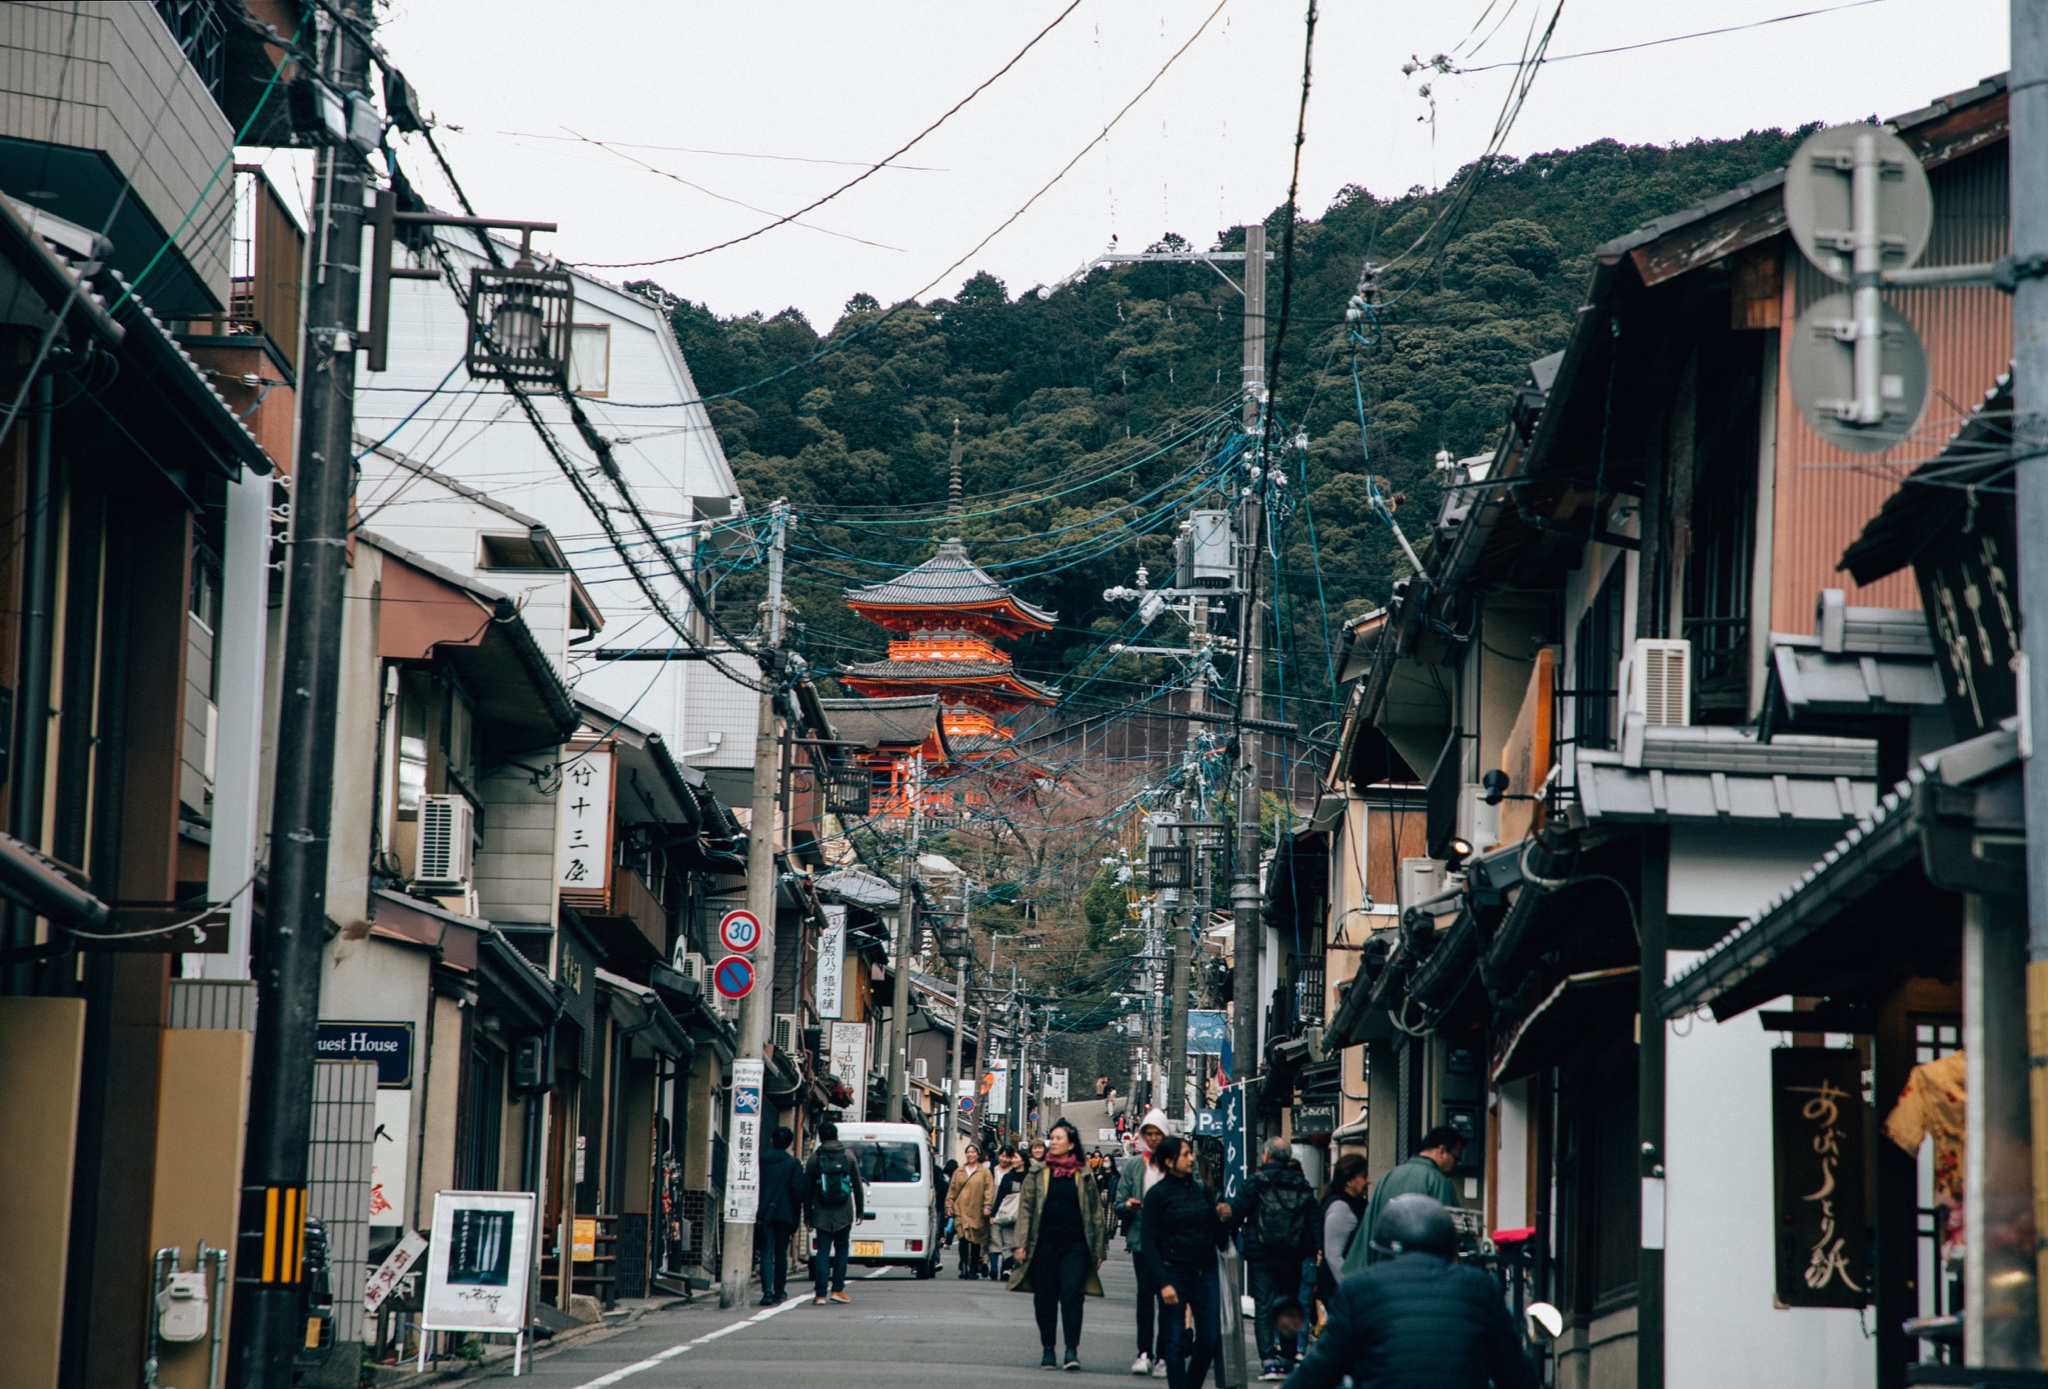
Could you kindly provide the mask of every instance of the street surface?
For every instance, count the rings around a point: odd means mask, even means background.
[[[534,1360],[517,1384],[535,1389],[666,1389],[715,1385],[761,1389],[903,1389],[906,1383],[938,1385],[1003,1384],[1044,1377],[1030,1294],[1009,1292],[1002,1282],[959,1282],[950,1250],[947,1267],[936,1280],[921,1283],[893,1268],[873,1277],[849,1274],[850,1305],[814,1306],[808,1278],[790,1285],[795,1297],[782,1307],[717,1310],[714,1296],[687,1307],[651,1314],[616,1336]],[[1116,1374],[1126,1379],[1135,1348],[1135,1281],[1129,1255],[1114,1247],[1102,1271],[1107,1297],[1087,1299],[1080,1347],[1084,1375]],[[509,1367],[494,1380],[510,1384]]]

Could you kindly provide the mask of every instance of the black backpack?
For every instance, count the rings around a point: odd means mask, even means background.
[[[1308,1246],[1309,1223],[1316,1205],[1315,1195],[1304,1181],[1287,1181],[1279,1176],[1259,1179],[1256,1229],[1261,1243],[1269,1253],[1279,1254],[1301,1250]]]
[[[821,1152],[817,1155],[818,1169],[815,1179],[815,1202],[818,1207],[836,1209],[847,1205],[852,1198],[854,1187],[854,1171],[851,1160],[842,1152]]]

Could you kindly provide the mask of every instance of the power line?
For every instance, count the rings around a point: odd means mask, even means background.
[[[1877,4],[1884,0],[1850,0],[1846,3],[1789,13],[1749,22],[1599,49],[1542,57],[1538,63],[1553,63],[1595,56],[1603,56],[1753,29]],[[1447,65],[1440,70],[1452,75],[1473,74],[1521,66],[1521,61],[1468,66]]]
[[[926,138],[1008,72],[1043,39],[1062,23],[1080,4],[1081,0],[1072,1],[1047,25],[1035,35],[1004,65],[905,144],[846,183],[794,212],[747,233],[696,251],[657,259],[617,263],[571,262],[585,268],[606,269],[634,268],[679,262],[745,242],[786,224],[849,191]]]

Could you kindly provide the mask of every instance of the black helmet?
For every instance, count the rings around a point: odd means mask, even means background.
[[[1430,1196],[1419,1193],[1409,1193],[1391,1199],[1381,1213],[1373,1233],[1374,1243],[1389,1253],[1425,1252],[1449,1259],[1456,1256],[1459,1242],[1456,1227],[1442,1204]]]

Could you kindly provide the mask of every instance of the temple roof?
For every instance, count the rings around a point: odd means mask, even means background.
[[[1018,674],[1009,661],[933,660],[885,660],[851,664],[840,667],[837,674],[855,681],[888,682],[944,688],[961,685],[992,685],[1013,691],[1026,698],[1045,703],[1057,702],[1057,693]]]
[[[942,750],[946,745],[940,718],[940,697],[933,694],[873,698],[826,698],[819,701],[840,740],[871,748],[917,746],[936,734],[940,737]]]
[[[921,565],[882,582],[849,590],[848,603],[855,607],[889,607],[909,609],[1000,608],[1021,625],[1049,631],[1057,614],[1022,602],[972,560],[958,538],[942,541],[936,553]]]

